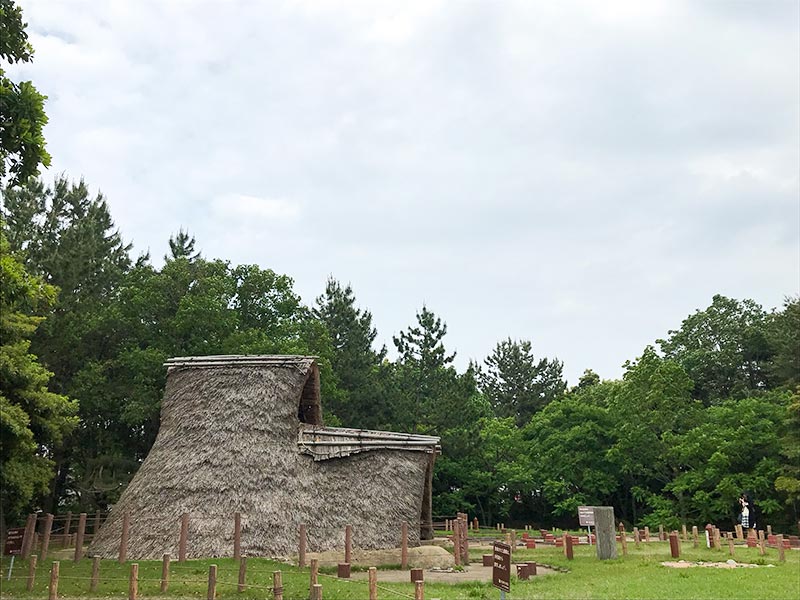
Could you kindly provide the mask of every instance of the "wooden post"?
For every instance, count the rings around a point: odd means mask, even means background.
[[[283,596],[282,575],[281,571],[274,571],[273,574],[273,596],[274,600],[283,600]]]
[[[721,533],[719,529],[715,527],[714,532],[715,549],[722,550],[721,541]]]
[[[313,585],[319,583],[318,579],[318,575],[319,563],[318,559],[310,559],[310,580],[309,589],[313,588]]]
[[[207,596],[207,600],[215,600],[216,596],[217,570],[217,565],[211,564],[209,567],[208,581]]]
[[[734,538],[732,533],[728,532],[726,537],[727,537],[729,552],[730,556],[734,556],[735,552],[734,547]]]
[[[57,600],[58,587],[59,573],[59,568],[60,564],[59,561],[54,561],[52,565],[50,581],[49,590],[49,600]]]
[[[480,531],[479,530],[479,521],[477,517],[474,517],[473,522],[473,530],[476,532]]]
[[[337,568],[337,577],[349,579],[351,574],[351,565],[348,563],[338,563]]]
[[[401,528],[401,569],[406,570],[408,567],[408,523],[403,521]],[[458,552],[455,552],[456,557],[456,561],[459,561],[458,556]],[[458,562],[454,563],[457,564],[461,564]]]
[[[639,529],[636,527],[634,527],[634,538],[635,546],[638,550],[641,541]]]
[[[377,600],[377,569],[374,567],[370,567],[368,571],[369,598],[369,600]]]
[[[170,569],[170,563],[171,557],[169,553],[164,553],[162,559],[162,570],[160,584],[160,589],[161,593],[166,593],[169,587]]]
[[[65,525],[62,540],[62,547],[67,547],[69,544],[69,536],[71,527],[72,515],[72,511],[67,511]]]
[[[419,581],[424,581],[424,574],[423,569],[413,569],[413,567],[410,571],[410,581],[413,583]]]
[[[623,556],[627,556],[628,555],[627,546],[627,536],[623,526],[621,530],[620,536],[622,551]]]
[[[351,563],[352,539],[352,525],[346,525],[345,530],[345,563]]]
[[[130,512],[124,511],[123,518],[118,559],[119,564],[125,563],[127,556],[127,550],[129,533],[130,519]]]
[[[785,557],[784,538],[782,534],[776,535],[776,540],[778,548],[778,557],[780,562],[785,562]]]
[[[569,533],[565,532],[563,536],[564,544],[564,554],[568,560],[573,560],[573,550],[572,537]]]
[[[189,528],[189,513],[183,513],[181,517],[181,525],[179,541],[179,554],[178,558],[180,563],[186,562],[187,547]]]
[[[96,537],[99,531],[101,524],[101,515],[100,511],[96,511],[94,518],[93,527],[92,533],[93,531],[93,540],[95,536]]]
[[[651,542],[650,541],[650,535],[649,526],[645,526],[644,529],[644,541],[647,543]]]
[[[767,525],[767,536],[769,536],[773,535],[772,527],[771,525]]]
[[[663,524],[659,524],[659,541],[666,541],[666,537],[664,529]]]
[[[323,600],[322,589],[322,584],[315,584],[311,590],[311,600]]]
[[[415,581],[415,591],[414,600],[424,600],[424,581]]]
[[[30,514],[27,518],[23,539],[21,553],[21,557],[23,560],[27,560],[32,552],[33,542],[35,537],[35,533],[37,518],[37,514]]]
[[[307,535],[307,528],[305,524],[300,524],[299,529],[299,556],[298,563],[300,568],[304,568],[306,565],[306,557]]]
[[[669,534],[669,541],[671,556],[673,558],[679,558],[680,552],[678,536],[677,531]]]
[[[96,592],[99,581],[99,575],[101,560],[100,556],[93,556],[92,569],[90,583],[90,592]]]
[[[764,530],[759,530],[758,532],[759,546],[759,550],[760,556],[764,556],[765,554],[765,539]]]
[[[698,529],[697,526],[692,526],[693,547],[698,549],[699,543]]]
[[[80,513],[78,526],[74,556],[74,561],[77,562],[83,558],[83,548],[86,525],[87,515],[86,513]]]
[[[51,534],[54,516],[49,513],[46,516],[45,521],[42,545],[41,552],[41,559],[43,562],[46,560],[51,538]]]
[[[138,595],[138,563],[132,563],[130,566],[129,585],[128,600],[136,600]]]
[[[457,519],[454,523],[453,530],[453,544],[454,564],[457,566],[461,565],[461,537],[460,520]]]
[[[234,560],[239,561],[241,557],[241,512],[236,512],[234,516]]]
[[[31,555],[30,558],[26,588],[27,591],[32,591],[34,586],[35,580],[35,574],[37,566],[37,555]]]
[[[237,591],[242,592],[246,590],[246,579],[247,561],[247,557],[243,555],[240,559],[238,579]]]
[[[684,542],[688,542],[688,534],[686,524],[684,524],[686,523],[682,524],[682,541]]]

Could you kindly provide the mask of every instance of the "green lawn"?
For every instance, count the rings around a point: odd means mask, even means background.
[[[611,561],[597,561],[594,547],[576,546],[574,560],[568,562],[560,549],[541,546],[534,550],[516,550],[514,561],[534,561],[570,569],[569,573],[539,577],[527,582],[513,581],[509,599],[590,598],[702,599],[707,598],[799,599],[800,595],[800,551],[786,551],[786,563],[778,563],[776,550],[768,549],[765,557],[760,557],[757,549],[736,548],[736,561],[776,566],[753,569],[726,570],[706,568],[672,569],[661,566],[660,561],[670,560],[668,543],[652,542],[637,549],[629,542],[629,556]],[[218,598],[271,598],[272,571],[282,570],[286,600],[301,600],[308,597],[308,570],[268,560],[250,558],[248,562],[248,590],[240,594],[236,590],[238,566],[232,559],[190,561],[185,564],[172,563],[169,597],[206,597],[208,565],[218,564]],[[61,562],[59,597],[127,598],[129,564],[120,565],[115,561],[102,561],[100,586],[95,594],[88,593],[91,560],[84,560],[77,564],[65,557]],[[25,591],[26,562],[16,561],[12,581],[7,581],[9,558],[2,557],[2,598],[47,597],[51,560],[38,569],[34,591],[30,594]],[[498,599],[500,592],[487,583],[456,584],[425,584],[425,599]],[[368,598],[366,581],[343,581],[327,575],[320,575],[324,599],[361,600]],[[139,561],[139,595],[142,599],[159,597],[160,561]],[[729,558],[727,550],[692,549],[690,544],[683,544],[685,560],[724,561]],[[414,597],[411,583],[381,583],[379,571],[379,599]],[[471,558],[479,561],[481,550],[472,549]]]

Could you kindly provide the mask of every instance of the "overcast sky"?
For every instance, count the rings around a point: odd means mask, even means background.
[[[35,54],[34,63],[14,70],[48,95],[46,136],[53,163],[44,178],[63,172],[104,193],[125,239],[161,260],[171,233],[188,228],[206,257],[260,265],[291,276],[306,304],[322,292],[328,275],[352,284],[359,304],[372,311],[382,343],[409,325],[424,302],[448,324],[447,347],[458,352],[458,366],[484,358],[501,338],[530,339],[537,356],[559,357],[572,384],[590,366],[604,378],[620,377],[623,365],[718,293],[775,307],[800,290],[800,19],[797,0],[733,1],[459,2],[411,1],[383,2],[213,2],[24,0],[22,4]]]

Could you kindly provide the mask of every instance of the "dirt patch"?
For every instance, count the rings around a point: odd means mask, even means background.
[[[738,563],[732,559],[725,562],[705,562],[701,561],[697,562],[682,561],[662,562],[660,565],[671,568],[691,568],[695,567],[714,568],[725,569],[748,568],[756,568],[761,566],[774,567],[774,565],[759,565],[747,563]]]
[[[427,545],[408,549],[408,561],[409,567],[426,569],[433,568],[448,568],[453,566],[454,562],[453,556],[443,548],[435,545]],[[351,564],[366,567],[385,565],[401,565],[401,549],[370,550],[354,549],[351,556]],[[307,553],[307,561],[313,558],[319,560],[319,565],[327,567],[334,566],[344,561],[344,555],[342,551],[329,551],[320,553]]]
[[[438,583],[458,583],[478,581],[485,581],[490,582],[492,578],[492,567],[484,567],[478,564],[472,564],[461,571],[451,571],[432,569],[425,570],[423,574],[424,581]],[[400,570],[387,570],[378,572],[378,582],[410,582],[410,572]],[[559,571],[538,564],[536,576],[555,574]],[[369,575],[365,572],[352,573],[352,579],[366,580]]]

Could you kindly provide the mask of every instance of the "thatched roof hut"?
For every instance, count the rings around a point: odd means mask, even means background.
[[[130,514],[129,559],[157,559],[167,552],[177,557],[181,514],[191,515],[187,557],[233,556],[234,513],[241,512],[243,553],[252,556],[286,556],[297,553],[299,524],[307,524],[310,552],[342,548],[345,524],[353,524],[353,544],[361,549],[398,547],[402,522],[409,522],[409,544],[416,545],[431,533],[431,475],[439,438],[386,432],[324,427],[321,416],[319,370],[313,356],[211,356],[170,359],[166,364],[168,371],[159,432],[151,451],[94,540],[89,552],[106,557],[117,556],[124,512]]]

